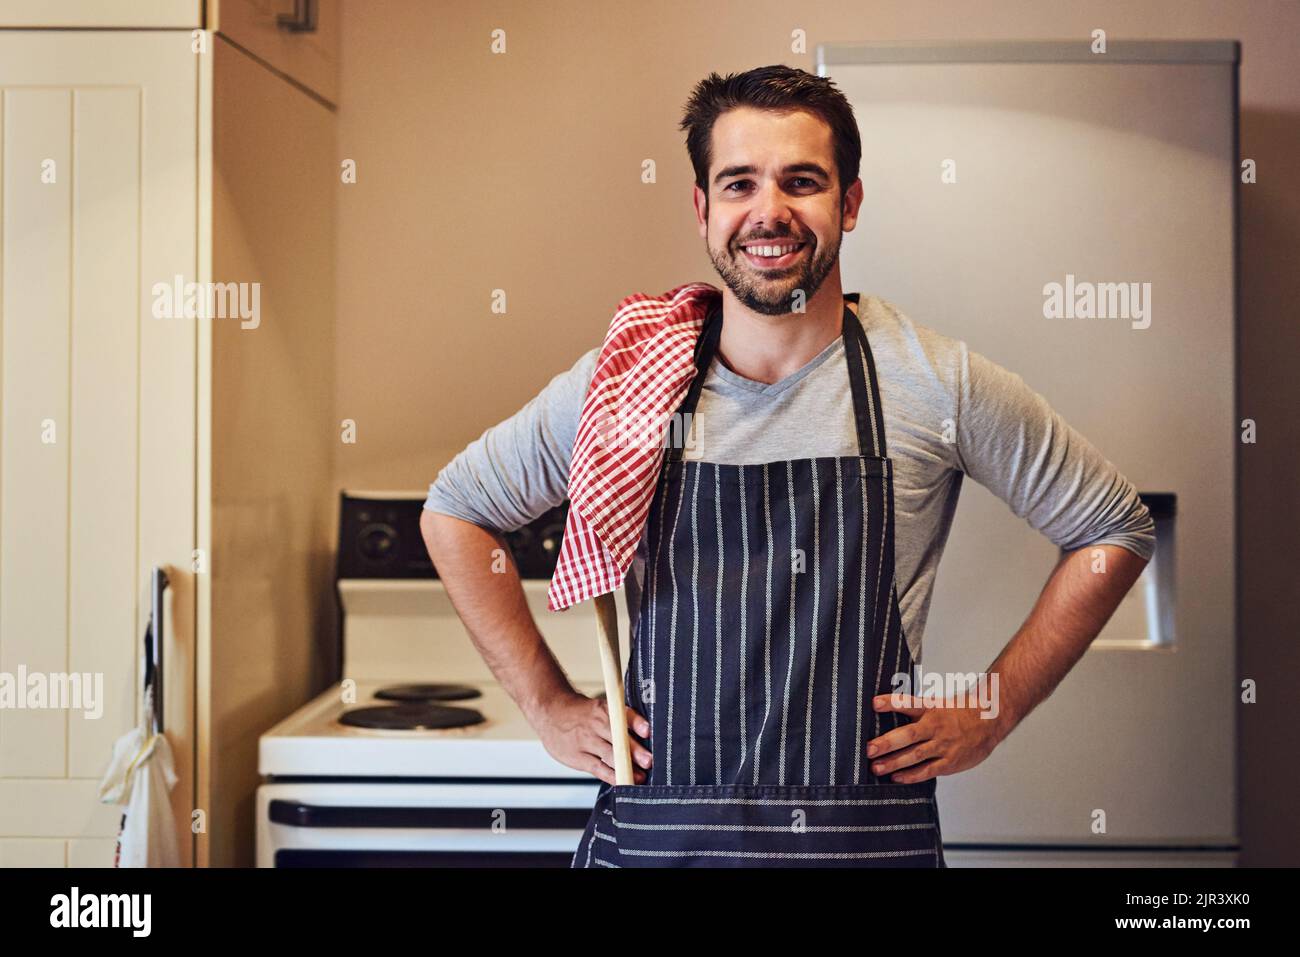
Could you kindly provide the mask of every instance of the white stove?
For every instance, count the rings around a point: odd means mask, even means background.
[[[362,681],[353,689],[340,682],[262,735],[259,748],[259,772],[271,777],[298,776],[334,777],[339,775],[396,778],[461,777],[484,778],[569,778],[579,781],[591,781],[591,776],[561,764],[549,755],[514,702],[498,684],[483,681],[471,685],[477,697],[439,702],[446,706],[476,712],[484,717],[481,723],[449,728],[381,729],[340,724],[343,714],[367,707],[388,706],[400,711],[401,706],[374,696],[380,689],[403,686],[406,682],[396,679],[389,681]],[[576,689],[593,697],[604,689],[600,683],[575,682]],[[412,718],[418,720],[420,712],[412,711]]]
[[[267,731],[259,739],[259,771],[264,776],[256,801],[257,866],[568,866],[601,782],[551,758],[514,702],[497,683],[470,640],[428,560],[418,526],[424,494],[368,492],[342,494],[337,584],[343,624],[341,680]],[[589,604],[558,614],[546,608],[546,591],[563,527],[561,509],[507,537],[533,617],[577,691],[594,696],[602,691],[595,617]],[[628,624],[622,601],[620,634],[626,661]]]

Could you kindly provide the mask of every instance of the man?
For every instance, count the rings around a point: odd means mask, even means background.
[[[574,691],[534,626],[516,574],[493,574],[491,556],[499,537],[564,500],[582,405],[601,350],[592,349],[513,417],[486,432],[446,467],[431,487],[422,526],[431,556],[475,644],[556,759],[604,781],[574,866],[813,864],[943,866],[934,778],[978,765],[1073,666],[1136,579],[1154,549],[1154,524],[1131,484],[1017,375],[910,319],[879,297],[843,294],[838,257],[842,233],[854,229],[862,199],[859,134],[849,104],[830,81],[786,66],[771,66],[699,83],[682,120],[696,176],[694,200],[698,229],[725,288],[696,342],[696,374],[681,408],[697,441],[667,447],[627,585],[633,630],[626,704],[636,785],[616,787],[607,703]],[[978,480],[1066,552],[1022,627],[988,670],[999,678],[998,715],[990,721],[974,707],[890,695],[893,680],[920,662],[924,620],[963,474]]]

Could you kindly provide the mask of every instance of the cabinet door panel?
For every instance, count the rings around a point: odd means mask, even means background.
[[[35,709],[0,709],[0,833],[48,856],[49,841],[65,842],[57,858],[110,865],[120,811],[94,800],[115,739],[134,725],[141,706],[139,656],[149,611],[149,569],[167,565],[172,583],[166,608],[166,729],[180,779],[171,796],[187,863],[193,768],[194,605],[191,570],[195,512],[195,321],[153,318],[154,285],[194,281],[197,257],[196,183],[197,59],[184,32],[0,31],[0,401],[0,672],[64,680],[82,694]]]

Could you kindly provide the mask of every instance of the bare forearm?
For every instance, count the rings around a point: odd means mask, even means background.
[[[1056,566],[1027,619],[988,670],[998,676],[999,718],[1003,737],[1038,704],[1046,698],[1084,653],[1148,563],[1128,550],[1116,545],[1094,545],[1068,553]],[[1098,551],[1104,552],[1104,571],[1100,569]]]
[[[527,605],[520,578],[503,539],[475,525],[447,515],[426,511],[421,517],[421,528],[429,554],[456,610],[476,647],[501,685],[530,719],[544,704],[558,696],[575,693],[572,686],[538,630]]]

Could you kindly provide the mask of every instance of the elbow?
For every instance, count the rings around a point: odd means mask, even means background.
[[[426,509],[422,513],[420,519],[420,529],[427,553],[436,567],[438,560],[435,553],[439,536],[440,516],[436,512]]]
[[[504,546],[504,539],[498,534],[485,527],[452,515],[425,509],[420,516],[420,530],[428,554],[436,569],[441,558],[445,564],[453,561],[457,553],[468,547],[474,546],[478,537],[485,534],[491,537],[495,543]]]

